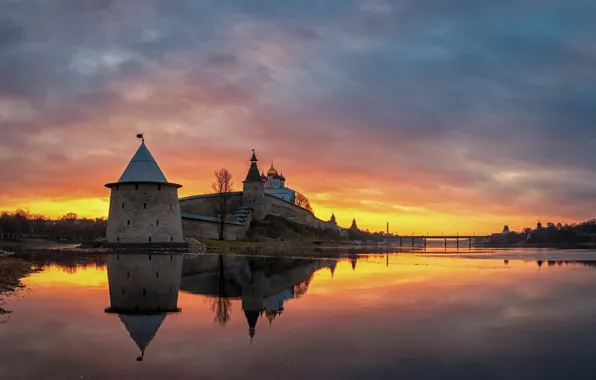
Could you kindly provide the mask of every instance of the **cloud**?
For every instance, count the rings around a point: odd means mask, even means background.
[[[119,175],[112,165],[124,165],[134,149],[133,133],[143,131],[172,178],[181,177],[189,181],[188,192],[207,188],[214,167],[231,166],[242,177],[247,153],[253,148],[282,164],[290,185],[320,200],[324,209],[358,204],[362,211],[382,215],[382,207],[373,207],[374,201],[456,216],[464,212],[527,215],[531,225],[540,214],[572,221],[587,217],[595,205],[596,111],[596,50],[594,46],[596,5],[585,0],[537,2],[420,1],[368,1],[322,2],[236,1],[137,1],[123,2],[105,1],[5,2],[0,7],[0,64],[0,159],[6,184],[0,192],[4,199],[14,199],[18,192],[34,197],[98,194],[93,189],[102,187],[91,179],[77,190],[55,169],[87,178],[83,172],[94,171],[104,180]],[[104,167],[95,166],[93,151],[106,152]],[[380,190],[376,200],[366,189]],[[57,166],[51,158],[63,157]]]

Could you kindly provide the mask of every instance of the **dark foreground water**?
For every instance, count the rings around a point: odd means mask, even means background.
[[[27,287],[15,297],[5,299],[3,307],[13,312],[0,319],[0,379],[326,379],[595,379],[596,375],[596,266],[595,253],[550,251],[515,251],[485,254],[481,252],[466,255],[400,254],[348,256],[321,260],[231,256],[186,257],[163,255],[117,255],[83,258],[31,259],[42,270],[23,280]],[[179,310],[165,315],[162,310]]]

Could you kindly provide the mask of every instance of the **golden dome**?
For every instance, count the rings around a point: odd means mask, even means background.
[[[276,175],[278,174],[276,169],[274,168],[273,163],[272,161],[271,167],[267,172],[267,176],[271,176]]]

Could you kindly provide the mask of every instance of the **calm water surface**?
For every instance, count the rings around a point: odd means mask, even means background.
[[[0,379],[352,379],[596,379],[596,260],[595,252],[529,251],[472,252],[465,254],[442,254],[439,250],[422,255],[411,253],[364,255],[347,255],[319,260],[234,256],[117,255],[32,261],[42,270],[22,280],[28,287],[3,305],[13,312],[0,323]]]

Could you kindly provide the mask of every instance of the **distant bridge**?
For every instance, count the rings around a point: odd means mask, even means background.
[[[396,240],[389,242],[392,244],[399,242],[399,245],[402,246],[410,242],[412,246],[415,246],[415,242],[422,240],[424,246],[426,247],[427,243],[427,240],[444,240],[444,246],[447,247],[447,240],[456,240],[456,244],[459,249],[460,244],[460,240],[467,241],[471,249],[473,240],[478,239],[486,239],[490,236],[486,235],[411,235],[409,236],[397,236],[393,238]]]

